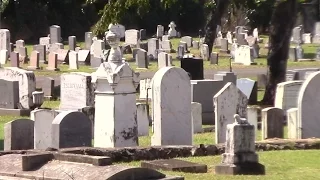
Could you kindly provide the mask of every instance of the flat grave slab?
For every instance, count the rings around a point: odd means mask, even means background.
[[[190,162],[176,159],[165,159],[167,160],[163,160],[145,161],[141,162],[141,167],[154,169],[159,170],[175,171],[193,173],[207,173],[207,165],[195,163]]]

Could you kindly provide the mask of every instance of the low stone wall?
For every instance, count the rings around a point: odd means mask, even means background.
[[[210,145],[188,146],[163,146],[143,147],[121,148],[103,148],[83,147],[60,149],[59,152],[75,154],[79,154],[95,156],[109,156],[112,160],[112,162],[125,162],[145,160],[166,159],[181,157],[204,156],[208,156],[221,155],[224,151],[224,144],[220,144],[216,145]],[[299,150],[320,149],[320,139],[312,139],[294,140],[275,139],[258,142],[256,142],[256,151],[290,150]],[[0,151],[0,155],[11,154],[21,154],[42,152],[44,151],[30,150],[24,151]]]

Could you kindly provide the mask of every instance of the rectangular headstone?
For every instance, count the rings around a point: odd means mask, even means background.
[[[129,29],[131,30],[126,30],[125,33],[125,43],[129,45],[137,45],[139,38],[139,31],[134,29]]]
[[[73,50],[74,51],[76,47],[76,36],[69,36],[68,38],[69,50]]]
[[[7,29],[0,29],[0,50],[8,50],[10,52],[11,49],[10,44],[10,31]],[[13,52],[13,49],[12,50]]]
[[[200,80],[204,79],[203,59],[197,58],[182,58],[181,61],[181,68],[182,68],[187,72],[189,73],[191,77],[190,79],[193,80]]]
[[[0,108],[11,109],[16,109],[18,108],[19,98],[19,83],[18,81],[14,81],[8,80],[0,79],[0,94],[5,95],[0,98]]]
[[[298,104],[298,96],[303,82],[301,81],[289,81],[287,82],[279,83],[277,86],[275,98],[275,107],[279,108],[284,110],[285,114],[287,110],[291,108],[296,108]]]
[[[50,43],[52,44],[56,43],[60,43],[61,41],[61,30],[60,26],[56,25],[52,25],[50,28]]]
[[[4,126],[4,149],[5,151],[12,150],[24,150],[33,149],[34,143],[34,121],[27,119],[19,119],[8,122]]]
[[[39,58],[40,62],[44,63],[44,62],[48,61],[46,59],[46,46],[44,45],[34,45],[33,48],[33,50],[37,51],[41,54],[39,54]]]

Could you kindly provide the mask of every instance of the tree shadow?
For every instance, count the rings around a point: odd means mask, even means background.
[[[314,59],[316,55],[315,53],[304,53],[304,59]]]

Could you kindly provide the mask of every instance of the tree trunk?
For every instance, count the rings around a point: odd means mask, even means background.
[[[209,54],[211,54],[216,36],[217,31],[216,33],[217,26],[221,20],[222,17],[229,4],[230,0],[216,0],[216,8],[213,8],[208,19],[205,29],[205,36],[204,43],[208,45],[209,49]]]
[[[294,26],[297,16],[297,0],[287,0],[279,2],[279,3],[274,11],[271,21],[270,29],[269,42],[270,47],[269,48],[268,56],[267,61],[268,65],[267,82],[266,89],[263,100],[262,99],[262,104],[269,105],[274,105],[274,102],[277,84],[285,81],[287,65],[288,53],[289,49],[292,30]]]

